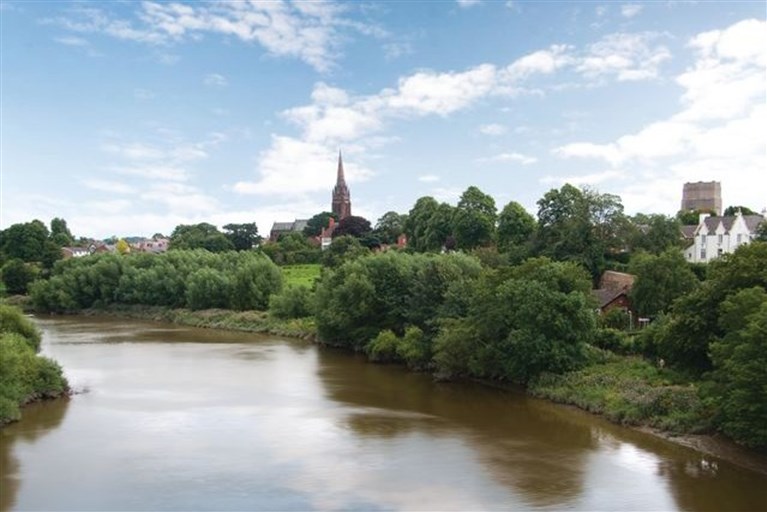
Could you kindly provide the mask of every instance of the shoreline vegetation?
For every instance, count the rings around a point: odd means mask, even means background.
[[[19,308],[0,303],[0,426],[21,419],[21,406],[41,400],[65,397],[69,395],[70,389],[61,367],[52,359],[39,355],[41,337],[40,333],[32,321],[25,317]]]

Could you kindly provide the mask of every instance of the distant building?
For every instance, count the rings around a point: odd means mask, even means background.
[[[339,221],[352,215],[350,195],[349,189],[345,181],[345,177],[341,152],[339,150],[337,173],[337,181],[332,193],[331,210],[337,216]],[[308,223],[308,219],[297,219],[292,222],[274,222],[270,232],[269,241],[276,242],[281,234],[293,232],[302,232]],[[332,238],[332,234],[338,224],[331,218],[328,228],[324,228],[318,239],[323,249],[330,245]]]
[[[592,291],[592,295],[596,298],[599,308],[599,312],[603,314],[613,309],[617,308],[634,314],[629,297],[629,293],[634,283],[635,275],[613,271],[605,271],[600,279],[599,288]]]
[[[717,258],[725,254],[733,253],[739,246],[748,244],[756,238],[758,226],[766,219],[760,215],[743,215],[739,210],[736,215],[723,217],[706,214],[700,214],[699,223],[694,232],[691,244],[684,251],[685,258],[688,262],[705,263]]]
[[[337,181],[332,194],[331,212],[337,215],[339,221],[352,215],[350,196],[350,193],[345,181],[343,164],[341,152],[339,151],[337,174]]]
[[[65,259],[82,257],[86,256],[90,254],[89,248],[79,247],[62,247],[62,258]]]
[[[144,240],[131,244],[132,249],[138,252],[144,252],[156,254],[165,253],[168,249],[170,240],[165,238],[156,238],[158,239]]]
[[[272,242],[276,242],[282,234],[294,232],[302,233],[308,223],[308,219],[297,219],[292,222],[274,222],[270,231],[269,240]]]
[[[681,205],[681,211],[700,210],[713,210],[719,216],[722,212],[721,186],[720,182],[711,181],[713,182],[705,182],[685,183],[683,186],[683,195]]]

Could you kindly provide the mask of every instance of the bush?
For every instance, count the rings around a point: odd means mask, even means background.
[[[7,294],[26,294],[28,290],[28,285],[38,277],[39,273],[38,268],[19,259],[12,259],[4,264],[0,272],[2,275],[2,281],[5,286]]]
[[[311,308],[312,296],[311,292],[304,286],[287,286],[282,292],[271,297],[269,303],[269,310],[275,317],[283,319],[302,318],[310,316],[312,312]]]
[[[19,334],[29,345],[36,353],[39,349],[41,338],[39,331],[33,323],[27,318],[23,314],[18,308],[0,304],[0,335],[9,334]]]
[[[390,329],[382,331],[366,346],[365,350],[370,360],[376,362],[394,362],[399,360],[398,353],[398,348],[400,340]]]
[[[618,354],[630,354],[634,352],[634,346],[631,338],[624,332],[620,330],[611,328],[599,328],[596,332],[593,344],[597,347],[602,349],[611,351]]]
[[[618,308],[613,308],[598,317],[598,323],[600,327],[603,327],[621,330],[625,331],[631,329],[631,315],[625,310]]]
[[[226,308],[229,306],[230,288],[230,282],[222,272],[209,268],[203,268],[190,275],[186,292],[186,299],[187,305],[190,309],[194,310],[214,308]]]
[[[404,337],[400,340],[397,349],[397,355],[412,369],[416,369],[420,370],[428,367],[431,361],[432,355],[431,344],[429,340],[421,329],[415,326],[410,326],[406,328]]]

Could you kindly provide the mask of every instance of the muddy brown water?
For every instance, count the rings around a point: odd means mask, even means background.
[[[641,510],[767,510],[767,475],[637,431],[609,424],[600,418],[508,391],[471,384],[434,383],[428,375],[410,373],[399,367],[374,365],[348,353],[281,338],[114,319],[56,317],[36,319],[44,333],[43,352],[60,361],[73,388],[85,391],[66,399],[27,406],[23,420],[0,430],[0,510],[27,510]]]

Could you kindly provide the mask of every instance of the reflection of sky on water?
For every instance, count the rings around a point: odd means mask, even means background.
[[[468,385],[436,385],[426,376],[373,365],[334,351],[319,351],[304,344],[237,335],[209,344],[187,342],[198,331],[186,329],[142,329],[143,335],[175,343],[98,343],[98,330],[87,322],[47,321],[47,338],[66,341],[47,345],[45,349],[61,362],[74,386],[89,386],[90,392],[73,397],[63,423],[38,440],[13,444],[13,452],[20,462],[18,508],[123,509],[425,510],[570,509],[649,510],[708,509],[687,497],[700,492],[696,480],[683,469],[692,458],[646,442],[636,435],[568,410],[515,395]],[[130,324],[95,323],[98,327],[129,331]],[[70,343],[84,330],[90,345]],[[208,340],[217,332],[203,331]]]

